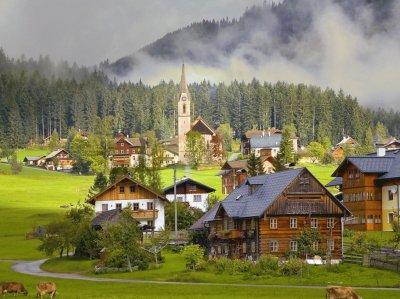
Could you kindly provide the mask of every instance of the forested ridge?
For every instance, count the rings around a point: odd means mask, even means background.
[[[47,57],[38,60],[10,59],[0,50],[0,135],[2,143],[6,142],[14,148],[23,147],[31,141],[38,141],[50,135],[55,129],[66,139],[70,127],[92,132],[96,117],[112,116],[114,133],[120,130],[130,135],[139,134],[154,131],[158,139],[162,139],[174,136],[177,119],[177,102],[179,90],[178,84],[174,82],[161,82],[155,86],[148,86],[140,82],[117,83],[112,81],[103,73],[95,69],[91,70],[83,67],[70,66],[66,63],[56,65]],[[379,120],[388,128],[390,135],[399,137],[400,129],[400,115],[398,111],[372,110],[360,106],[355,98],[343,91],[339,91],[301,84],[259,82],[256,78],[249,82],[213,83],[205,81],[189,85],[193,119],[200,114],[216,129],[220,124],[229,123],[233,130],[235,138],[239,138],[245,131],[253,128],[264,129],[275,126],[279,128],[292,123],[297,130],[300,145],[305,145],[314,140],[321,141],[324,136],[328,136],[334,145],[345,135],[349,135],[359,140],[364,140],[367,128],[373,128]]]

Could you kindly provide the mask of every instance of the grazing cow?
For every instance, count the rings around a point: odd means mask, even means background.
[[[329,299],[362,299],[362,297],[356,294],[352,287],[351,287],[331,286],[333,287],[327,287],[326,292],[326,298]]]
[[[49,294],[52,299],[56,294],[56,284],[52,282],[43,282],[38,284],[37,285],[37,297],[43,298],[44,295]]]
[[[22,283],[14,282],[2,282],[4,283],[0,283],[0,292],[3,296],[8,293],[22,294],[26,296],[28,295],[28,291],[25,288]]]

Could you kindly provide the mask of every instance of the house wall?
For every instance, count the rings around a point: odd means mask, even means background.
[[[147,216],[141,218],[137,218],[133,215],[137,221],[144,225],[148,224],[148,220],[153,221],[152,210],[147,210],[147,203],[153,203],[155,200],[155,210],[157,210],[157,216],[155,219],[155,230],[163,230],[165,225],[165,214],[164,203],[158,199],[154,200],[155,199],[127,199],[123,200],[99,200],[95,202],[95,210],[96,214],[101,213],[102,211],[103,204],[108,204],[108,210],[117,209],[117,204],[121,204],[122,209],[127,207],[131,204],[132,208],[134,203],[139,203],[139,210],[145,210],[150,211]]]
[[[195,193],[191,194],[177,194],[176,196],[177,198],[177,202],[184,202],[188,203],[190,207],[201,209],[204,213],[207,209],[207,201],[209,194],[207,193]],[[170,202],[174,202],[174,194],[167,194],[166,197]],[[195,195],[201,197],[201,201],[200,202],[196,201],[195,203],[194,199]]]
[[[399,213],[400,207],[400,192],[399,194],[400,186],[400,181],[394,181],[396,182],[386,183],[382,188],[382,231],[393,231],[392,223],[393,218]],[[392,193],[391,201],[390,199],[389,192]],[[391,218],[389,214],[393,214]]]

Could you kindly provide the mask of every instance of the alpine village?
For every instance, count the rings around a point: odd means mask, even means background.
[[[170,33],[132,54],[110,63],[107,59],[94,68],[53,62],[48,56],[37,59],[11,58],[0,48],[0,271],[0,295],[75,298],[230,298],[400,298],[400,115],[396,104],[379,106],[379,95],[372,106],[343,90],[341,86],[329,87],[329,81],[291,83],[297,70],[279,63],[287,77],[263,77],[263,59],[281,59],[267,51],[280,51],[283,58],[295,61],[301,50],[290,46],[309,42],[312,48],[318,44],[307,30],[318,30],[312,15],[320,13],[333,23],[330,11],[378,36],[393,23],[400,10],[394,1],[327,1],[316,9],[309,1],[265,1],[251,7],[238,19],[204,20]],[[251,74],[249,80],[241,80],[232,64],[223,69],[221,59],[234,59],[242,49],[242,61],[234,67]],[[277,44],[268,40],[262,46],[252,39],[263,38],[252,31],[266,29]],[[158,70],[161,80],[153,84],[141,79]],[[214,72],[232,72],[229,80],[218,80]]]

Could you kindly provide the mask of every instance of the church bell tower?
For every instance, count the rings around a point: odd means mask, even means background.
[[[185,70],[184,64],[182,64],[182,69],[180,85],[180,94],[178,102],[178,142],[179,158],[179,162],[183,163],[187,163],[186,152],[186,134],[190,131],[191,127],[190,112],[190,96],[187,85],[186,81]]]

